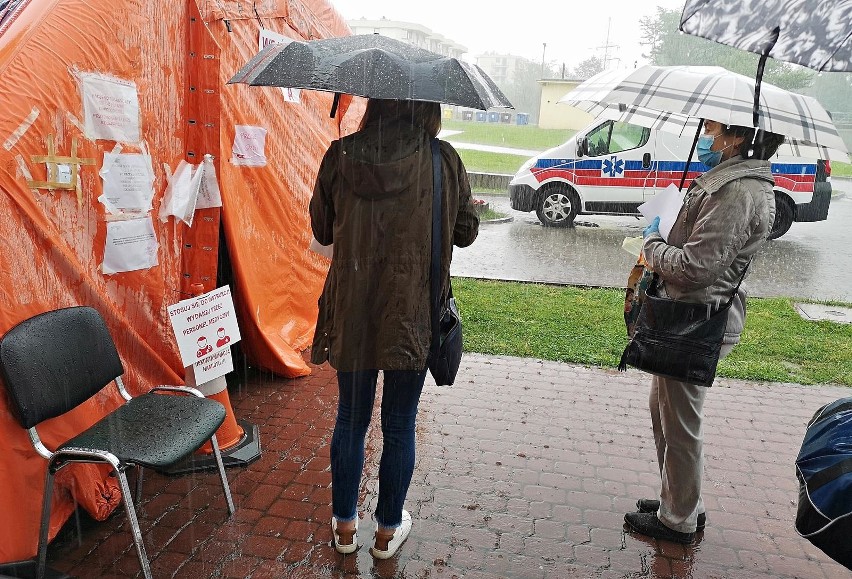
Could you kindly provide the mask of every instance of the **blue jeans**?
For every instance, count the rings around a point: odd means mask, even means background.
[[[426,369],[422,371],[385,371],[381,411],[381,425],[383,437],[383,447],[379,471],[379,494],[375,517],[380,526],[394,528],[401,524],[403,504],[410,484],[415,462],[415,422],[419,399],[425,381]],[[334,517],[340,522],[352,521],[356,516],[360,482],[365,460],[365,437],[370,421],[375,397],[378,369],[352,372],[338,372],[339,397],[337,418],[331,444],[332,510]]]

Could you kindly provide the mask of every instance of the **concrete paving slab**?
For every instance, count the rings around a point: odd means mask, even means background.
[[[803,319],[814,321],[830,321],[838,323],[852,324],[852,308],[833,306],[828,306],[820,304],[804,303],[794,303],[794,307]]]
[[[359,551],[349,556],[338,555],[331,545],[329,448],[336,410],[336,373],[324,364],[307,377],[287,380],[258,372],[230,391],[237,417],[259,425],[263,457],[246,467],[228,470],[238,512],[228,520],[217,476],[211,473],[174,477],[147,474],[138,513],[155,577],[218,578],[444,578],[487,579],[716,577],[721,578],[846,578],[851,573],[794,532],[798,488],[793,466],[808,420],[821,405],[852,393],[844,387],[718,380],[706,399],[704,500],[707,506],[707,529],[687,546],[652,540],[624,531],[622,519],[638,498],[656,496],[659,479],[647,405],[649,376],[637,371],[626,372],[530,359],[466,354],[456,385],[441,388],[427,382],[421,402],[417,431],[417,463],[406,506],[415,519],[411,536],[392,560],[375,561],[368,551],[375,525],[371,517],[376,501],[378,463],[382,446],[376,410],[367,443],[367,458],[360,502]],[[75,517],[49,551],[49,566],[79,577],[138,577],[139,565],[122,511],[103,522],[83,524]]]

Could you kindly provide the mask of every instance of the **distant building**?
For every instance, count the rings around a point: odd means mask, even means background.
[[[508,85],[517,77],[524,65],[528,65],[532,62],[522,57],[505,54],[488,53],[475,56],[475,63],[499,85]]]
[[[404,42],[443,55],[460,59],[462,55],[467,52],[467,47],[448,39],[426,27],[419,24],[385,19],[373,20],[363,18],[346,21],[353,34],[378,34]]]
[[[578,130],[583,128],[593,119],[592,115],[566,104],[558,104],[558,100],[581,83],[584,79],[543,79],[538,81],[541,87],[541,102],[538,123],[539,128],[554,129],[563,129]]]

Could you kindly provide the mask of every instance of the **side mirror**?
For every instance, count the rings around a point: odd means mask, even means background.
[[[583,137],[579,137],[577,141],[577,148],[576,153],[577,157],[582,157],[588,155],[588,142],[585,136]]]

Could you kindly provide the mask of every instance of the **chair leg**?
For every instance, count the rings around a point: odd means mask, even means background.
[[[151,569],[149,563],[142,539],[141,530],[139,526],[133,501],[125,472],[120,469],[115,469],[119,482],[128,519],[130,523],[134,541],[142,570],[145,579],[152,579]]]
[[[36,579],[43,579],[46,571],[46,560],[48,539],[49,521],[51,508],[53,489],[53,480],[54,476],[52,468],[52,463],[49,463],[46,474],[45,479],[39,537],[37,561]]]
[[[140,465],[136,465],[135,492],[134,503],[138,505],[141,501],[142,495],[142,486],[144,475],[144,468]]]
[[[221,454],[215,433],[210,437],[211,443],[218,468],[229,513],[229,517],[235,513],[235,509]]]

